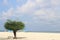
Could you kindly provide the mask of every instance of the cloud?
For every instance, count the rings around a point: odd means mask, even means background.
[[[60,5],[60,0],[51,0],[52,5],[56,6]]]
[[[8,0],[3,0],[3,4],[6,5],[8,4]]]
[[[32,1],[28,0],[26,4],[22,5],[20,8],[18,5],[17,10],[17,12],[25,13],[31,11],[31,10],[35,5]]]
[[[21,6],[17,6],[16,9],[15,9],[12,7],[12,8],[8,9],[8,11],[5,12],[5,11],[2,12],[2,16],[1,16],[1,19],[5,20],[5,19],[8,19],[12,17],[12,18],[15,18],[16,19],[16,18],[19,18],[20,20],[22,19],[23,22],[26,24],[26,26],[28,26],[27,29],[33,27],[33,29],[32,30],[35,30],[38,29],[38,31],[41,29],[42,31],[43,29],[46,30],[47,29],[47,30],[51,30],[52,27],[52,30],[55,30],[55,29],[58,30],[58,29],[60,25],[59,25],[60,23],[59,23],[60,21],[59,20],[60,20],[60,1],[59,0],[27,0],[27,2]],[[35,28],[37,26],[37,28]],[[31,26],[31,27],[28,27]],[[57,29],[56,29],[57,26]],[[20,19],[20,18],[22,18]],[[19,0],[18,0],[19,1]],[[11,4],[12,5],[12,4]],[[54,27],[55,27],[55,28]],[[29,30],[30,30],[30,29]]]
[[[53,9],[45,8],[46,7],[50,5],[48,5],[49,3],[48,4],[43,0],[28,0],[27,3],[20,7],[17,7],[17,12],[20,13],[26,13],[34,14],[35,15],[33,19],[37,19],[38,18],[41,19],[39,18],[46,19],[53,19],[55,17],[55,13]],[[36,10],[37,7],[39,7],[41,8]],[[31,13],[31,12],[32,12],[33,13]],[[36,18],[35,18],[35,17],[36,17]]]
[[[54,4],[55,6],[60,4],[59,3],[57,4],[57,3],[59,0],[57,1],[57,0],[51,0],[51,1],[48,1],[48,0],[27,0],[27,2],[23,5],[22,6],[17,6],[16,10],[13,10],[13,8],[11,8],[7,12],[3,12],[3,14],[2,15],[4,15],[1,17],[6,16],[6,18],[9,17],[12,15],[16,16],[16,17],[19,17],[20,15],[28,14],[28,15],[31,14],[34,15],[34,18],[33,19],[42,18],[42,19],[53,19],[58,16],[56,16],[56,11],[55,11],[56,9],[55,8],[57,8],[57,7],[54,7]],[[17,0],[18,2],[19,0]],[[56,5],[55,4],[56,3]],[[11,12],[13,12],[11,13]],[[35,17],[37,17],[35,18]],[[58,9],[57,9],[58,10]],[[12,14],[13,13],[13,14]]]
[[[42,10],[38,10],[33,13],[40,18],[45,19],[51,19],[57,17],[55,15],[55,11],[51,10],[47,11],[46,9],[40,9]]]
[[[2,15],[1,19],[8,19],[12,16],[14,12],[13,8],[10,8],[9,10],[5,12],[4,10],[2,13]]]
[[[22,15],[28,13],[26,14],[31,14],[36,16],[37,19],[37,17],[40,18],[48,19],[52,19],[56,17],[57,17],[56,14],[57,12],[55,11],[59,10],[57,8],[59,7],[56,5],[59,5],[59,1],[58,3],[59,0],[50,0],[52,1],[44,0],[27,0],[27,1],[24,5],[20,6],[17,6],[15,13],[12,13],[16,16],[17,15]],[[8,11],[5,13],[9,14]],[[56,3],[56,4],[55,5],[55,3]],[[9,10],[10,10],[10,9],[9,8]],[[57,9],[58,10],[56,10],[56,9]],[[8,15],[7,14],[7,16],[8,16]]]
[[[16,0],[18,2],[21,0]]]
[[[27,4],[25,4],[20,7],[18,5],[17,10],[17,12],[25,12],[23,13],[27,12],[31,12],[35,10],[37,9],[35,8],[40,8],[41,7],[42,8],[49,5],[49,3],[47,3],[43,0],[29,0],[25,3]]]
[[[32,10],[33,11],[33,9],[35,9],[36,7],[38,7],[38,6],[40,7],[40,2],[42,2],[42,0],[37,0],[37,1],[36,0],[29,0],[26,2],[27,3],[20,7],[18,6],[17,9],[18,11],[21,11],[21,12],[28,12]],[[38,1],[39,1],[39,2]],[[41,5],[42,5],[42,4]]]

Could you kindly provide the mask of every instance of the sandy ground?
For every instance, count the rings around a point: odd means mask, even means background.
[[[20,37],[17,39],[12,39],[13,35],[13,33],[11,32],[0,32],[0,40],[60,40],[60,33],[46,33],[34,32],[17,32],[17,37]]]

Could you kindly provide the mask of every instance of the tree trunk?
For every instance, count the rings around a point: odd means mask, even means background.
[[[14,39],[18,38],[16,36],[16,31],[13,31],[14,35]]]

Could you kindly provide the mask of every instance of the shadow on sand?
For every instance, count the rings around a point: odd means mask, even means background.
[[[10,40],[15,38],[12,37],[10,38],[0,38],[0,40]],[[26,39],[28,37],[18,37],[15,39]]]
[[[26,37],[17,37],[17,39],[24,39],[28,37]]]

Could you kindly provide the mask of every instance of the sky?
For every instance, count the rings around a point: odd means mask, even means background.
[[[7,20],[8,19],[21,21],[25,23],[25,26],[24,31],[60,31],[60,0],[0,0],[0,30],[5,30],[4,25],[4,24]]]

